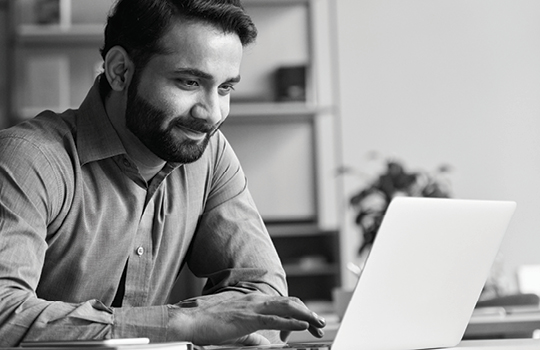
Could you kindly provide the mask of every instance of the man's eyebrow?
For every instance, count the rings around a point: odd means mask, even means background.
[[[241,78],[240,74],[235,77],[231,78],[226,81],[228,83],[236,83],[240,82]]]
[[[179,68],[174,71],[175,73],[180,74],[188,74],[202,79],[209,80],[214,80],[214,78],[212,75],[200,70],[191,68]],[[236,83],[240,81],[241,79],[240,75],[233,77],[226,80],[227,83]]]

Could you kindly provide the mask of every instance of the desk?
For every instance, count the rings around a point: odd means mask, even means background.
[[[463,341],[455,347],[445,349],[470,350],[530,350],[534,349],[536,350],[540,349],[540,339],[497,339],[495,340],[471,340]]]
[[[479,346],[487,343],[492,344],[494,339],[499,340],[495,343],[507,346],[508,349],[513,349],[511,345],[520,344],[519,350],[523,347],[525,349],[534,348],[540,350],[540,339],[536,340],[531,339],[535,330],[540,329],[540,309],[530,310],[512,310],[506,312],[494,309],[483,314],[475,314],[471,319],[464,335],[463,342],[465,349],[476,349],[469,346]],[[339,325],[336,317],[327,317],[328,325],[324,328],[325,334],[323,339],[317,340],[308,331],[300,332],[293,332],[288,342],[294,342],[299,343],[306,342],[331,341],[335,338]]]
[[[540,339],[499,339],[497,340],[477,340],[463,341],[455,347],[447,348],[437,348],[440,350],[534,350],[540,349]],[[104,347],[96,347],[93,349],[103,350],[107,349],[112,350],[173,350],[186,349],[182,346],[178,347],[178,343],[156,343],[156,344],[124,346],[106,348]],[[230,348],[226,346],[221,347],[215,346],[217,347],[208,347],[213,350],[233,350],[236,348]],[[91,349],[92,347],[73,347],[63,348],[69,350],[80,349]],[[0,348],[0,350],[21,350],[20,346],[13,348]],[[62,349],[62,348],[35,348],[39,350],[46,350]],[[271,347],[269,349],[275,350],[279,348]],[[249,348],[239,348],[245,350]],[[257,349],[257,347],[253,347],[253,349]],[[264,346],[259,349],[264,349]]]
[[[465,340],[459,343],[456,347],[446,348],[438,348],[441,350],[507,350],[540,350],[540,339],[532,339],[501,339],[479,340]],[[319,342],[312,337],[308,342]],[[290,339],[289,342],[293,342]],[[336,350],[340,349],[332,349]]]
[[[540,309],[536,308],[532,309],[521,308],[523,309],[509,309],[494,308],[483,314],[477,312],[471,319],[465,332],[464,339],[489,339],[512,338],[531,338],[536,330],[540,330]]]

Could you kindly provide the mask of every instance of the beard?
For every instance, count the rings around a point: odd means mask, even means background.
[[[189,117],[179,117],[175,118],[167,125],[163,128],[161,125],[163,120],[167,119],[167,114],[163,111],[155,107],[139,95],[137,91],[137,82],[135,79],[128,89],[128,96],[126,110],[126,126],[145,146],[157,156],[162,159],[169,162],[184,163],[191,163],[199,159],[203,154],[209,142],[211,136],[217,131],[218,127],[207,123],[200,119]],[[187,139],[181,140],[174,136],[177,128],[183,128],[207,134],[203,140],[193,140]]]

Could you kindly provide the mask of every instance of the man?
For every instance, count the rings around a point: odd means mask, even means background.
[[[235,0],[119,0],[108,19],[103,50],[104,70],[78,110],[70,110],[58,115],[49,111],[0,134],[0,346],[11,346],[31,340],[90,339],[148,337],[154,342],[185,340],[200,344],[242,343],[261,344],[270,342],[257,330],[279,330],[284,340],[291,331],[308,329],[316,336],[321,337],[324,321],[294,298],[286,297],[285,276],[266,230],[249,194],[241,167],[225,138],[217,129],[229,113],[229,95],[238,81],[243,48],[256,38],[256,28]],[[169,293],[184,262],[197,276],[206,277],[205,296],[167,306]]]

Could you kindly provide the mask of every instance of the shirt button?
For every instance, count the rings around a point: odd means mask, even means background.
[[[136,252],[138,256],[142,256],[144,253],[144,248],[141,246],[137,248]]]

